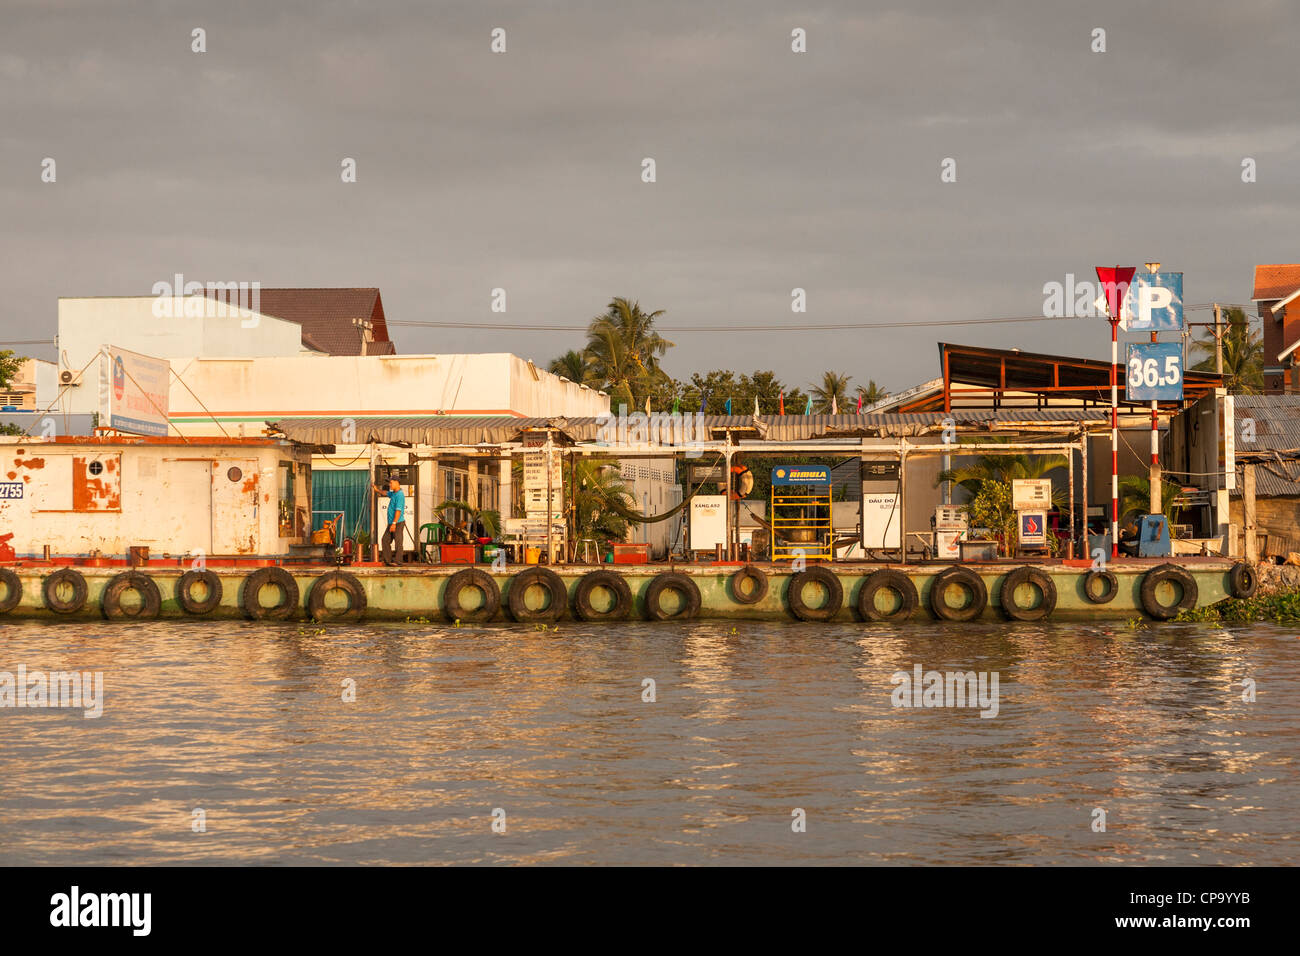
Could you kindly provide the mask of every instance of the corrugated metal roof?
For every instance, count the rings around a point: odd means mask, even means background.
[[[603,428],[617,419],[591,417],[515,418],[504,416],[446,416],[347,418],[336,417],[288,418],[270,424],[295,441],[317,444],[386,443],[437,445],[501,444],[516,441],[525,429],[555,427],[575,442],[597,441]],[[994,425],[1073,423],[1106,423],[1109,411],[1098,409],[1024,409],[955,411],[951,413],[910,413],[762,416],[703,416],[703,426],[711,435],[731,430],[739,437],[759,437],[774,441],[799,441],[816,439],[914,435],[950,420],[958,427],[986,427]],[[345,423],[350,423],[351,441],[344,441]],[[631,418],[628,427],[635,427],[636,418]]]
[[[1234,414],[1236,426],[1235,439],[1236,448],[1245,451],[1262,451],[1300,448],[1300,395],[1270,395],[1266,396],[1236,396],[1234,402]],[[1300,481],[1288,480],[1281,476],[1292,472],[1300,478],[1300,462],[1265,462],[1256,467],[1256,495],[1262,497],[1300,496]],[[1248,420],[1253,422],[1253,440],[1249,434],[1246,424]],[[1238,487],[1231,493],[1235,498],[1241,495],[1241,486],[1238,481]]]

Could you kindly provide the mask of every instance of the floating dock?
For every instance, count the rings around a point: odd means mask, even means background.
[[[548,623],[560,620],[800,620],[810,622],[965,622],[985,619],[1026,621],[1152,618],[1167,619],[1186,609],[1253,594],[1258,580],[1252,565],[1216,558],[1182,558],[1177,565],[1165,559],[1120,559],[1099,570],[1084,562],[925,564],[811,563],[799,571],[786,564],[494,566],[475,565],[203,567],[96,567],[61,565],[0,568],[0,615],[12,619],[80,620],[233,619],[337,622],[376,621],[432,621]]]

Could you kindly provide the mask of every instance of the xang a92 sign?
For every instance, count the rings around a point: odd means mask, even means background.
[[[1127,290],[1122,311],[1121,327],[1129,331],[1178,331],[1185,328],[1183,309],[1183,274],[1178,272],[1157,272],[1144,274],[1135,274]]]
[[[1126,396],[1129,401],[1181,401],[1183,397],[1183,364],[1182,345],[1178,343],[1139,343],[1128,345],[1127,358]]]

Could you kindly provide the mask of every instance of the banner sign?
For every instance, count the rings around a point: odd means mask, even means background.
[[[1183,386],[1182,347],[1181,343],[1136,343],[1127,346],[1126,398],[1131,401],[1181,401],[1184,396]]]
[[[775,486],[796,485],[827,485],[831,484],[830,470],[829,466],[805,465],[779,466],[773,469],[771,475],[771,484]]]
[[[1121,326],[1128,331],[1182,331],[1185,327],[1183,308],[1183,274],[1179,272],[1157,272],[1136,275],[1129,285],[1123,308]]]
[[[169,362],[114,347],[104,347],[107,362],[101,362],[101,395],[107,395],[107,409],[100,409],[112,429],[145,436],[166,437],[168,433]]]

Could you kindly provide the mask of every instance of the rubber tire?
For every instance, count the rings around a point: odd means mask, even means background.
[[[752,605],[757,603],[765,597],[769,589],[769,582],[767,574],[760,569],[753,565],[746,565],[735,572],[729,577],[731,596],[736,603],[743,605]],[[745,578],[754,582],[753,590],[747,594],[741,589],[740,584]]]
[[[499,612],[501,604],[501,595],[500,590],[494,579],[485,572],[477,568],[466,568],[450,576],[443,594],[443,612],[448,620],[475,623],[490,621]],[[484,603],[478,608],[467,611],[460,606],[459,599],[461,591],[470,586],[479,588],[484,593]]]
[[[1005,616],[1010,620],[1029,622],[1045,620],[1054,612],[1058,599],[1057,589],[1051,577],[1038,568],[1023,566],[1013,570],[1004,577],[999,593],[1000,605]],[[1042,602],[1035,608],[1023,608],[1015,604],[1015,592],[1021,584],[1031,584],[1037,586],[1042,595]]]
[[[796,618],[808,622],[823,622],[831,620],[840,610],[843,604],[843,587],[837,576],[825,567],[814,565],[792,575],[788,582],[787,593],[787,602],[789,609]],[[821,583],[830,593],[826,604],[819,608],[808,607],[803,601],[802,592],[804,585],[811,582]]]
[[[1229,583],[1231,596],[1237,599],[1247,599],[1254,596],[1258,588],[1259,582],[1259,575],[1252,566],[1244,562],[1237,562],[1229,572]],[[7,610],[2,605],[0,611]]]
[[[968,622],[977,619],[987,607],[988,596],[986,587],[979,575],[967,568],[953,565],[933,578],[929,595],[929,601],[932,612],[937,619],[955,622]],[[954,582],[966,585],[973,593],[972,603],[966,608],[959,609],[950,607],[943,599],[949,585]]]
[[[64,567],[47,576],[42,583],[42,591],[45,608],[59,614],[72,614],[80,611],[86,603],[88,592],[86,581],[80,573],[70,568]],[[55,592],[59,583],[66,581],[71,583],[74,590],[74,597],[68,601],[63,601],[55,597]]]
[[[192,569],[183,573],[177,580],[175,587],[175,598],[178,604],[186,613],[194,615],[207,615],[219,605],[223,594],[223,586],[219,576],[207,569]],[[208,587],[208,598],[201,603],[191,596],[191,588],[196,581],[201,581]]]
[[[915,584],[909,576],[899,571],[890,569],[880,569],[869,575],[859,589],[856,606],[859,616],[864,620],[879,622],[899,622],[909,620],[919,605],[919,595]],[[883,588],[887,588],[893,590],[900,595],[900,606],[896,611],[886,614],[876,608],[874,600],[875,594]]]
[[[297,609],[300,598],[300,592],[297,583],[289,573],[280,567],[264,567],[248,575],[244,580],[240,598],[240,604],[246,616],[252,620],[286,620],[292,617]],[[258,597],[261,588],[268,584],[276,584],[285,592],[285,602],[273,607],[265,607],[260,604]]]
[[[516,574],[510,581],[506,597],[508,609],[513,619],[520,623],[554,622],[564,616],[568,603],[568,591],[563,579],[550,568],[535,566]],[[527,606],[525,599],[528,588],[538,584],[548,592],[551,602],[543,609],[532,609]]]
[[[1119,586],[1117,576],[1109,570],[1098,570],[1094,569],[1087,572],[1083,578],[1082,587],[1085,599],[1090,603],[1096,605],[1109,604],[1117,595]],[[1092,585],[1098,579],[1104,580],[1107,584],[1107,590],[1098,595],[1093,592]]]
[[[364,618],[368,603],[366,594],[360,582],[354,575],[336,569],[319,576],[312,583],[307,602],[309,615],[316,622],[356,623]],[[349,600],[348,608],[341,612],[326,609],[325,600],[328,592],[335,589],[341,589],[347,593]]]
[[[574,611],[582,621],[591,622],[619,621],[626,619],[633,606],[633,599],[630,588],[625,579],[620,575],[610,571],[598,570],[586,574],[579,580],[574,593]],[[615,593],[615,605],[607,611],[597,611],[590,602],[591,592],[597,587],[605,587]]]
[[[161,605],[161,598],[159,590],[155,582],[145,574],[132,570],[115,575],[108,583],[101,597],[101,610],[105,619],[114,621],[127,620],[152,620],[158,617]],[[137,613],[128,613],[121,608],[121,598],[123,591],[135,589],[141,594],[142,604]]]
[[[1140,598],[1144,611],[1150,616],[1158,620],[1169,620],[1182,611],[1195,608],[1199,595],[1199,589],[1194,577],[1183,568],[1173,564],[1166,563],[1146,573],[1143,577],[1140,589]],[[1182,596],[1178,603],[1167,607],[1159,604],[1155,597],[1155,589],[1161,582],[1169,580],[1179,584],[1182,589]]]
[[[8,568],[0,568],[0,583],[5,589],[5,597],[0,602],[0,614],[8,613],[18,606],[23,596],[23,582],[15,572]]]
[[[655,621],[688,620],[697,617],[701,604],[701,595],[698,587],[690,576],[677,572],[664,572],[653,578],[645,593],[645,607],[647,619]],[[684,596],[685,604],[677,613],[670,615],[664,612],[659,602],[662,592],[669,589],[676,590]]]

